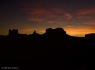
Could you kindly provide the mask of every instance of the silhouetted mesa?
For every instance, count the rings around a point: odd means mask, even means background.
[[[50,35],[53,36],[51,35],[56,36],[66,36],[67,35],[63,28],[59,28],[51,29],[53,28],[50,28],[46,29],[45,35],[46,33],[46,35]]]
[[[66,32],[66,30],[65,32],[63,28],[57,28],[53,29],[51,28],[47,28],[45,33],[43,34],[52,35],[58,35],[63,36],[67,35]],[[18,29],[15,29],[11,30],[10,28],[8,36],[9,35],[18,35],[19,33],[18,34]],[[41,35],[37,33],[36,32],[36,31],[35,31],[31,34],[28,35]],[[25,35],[25,34],[24,33],[24,35]]]
[[[18,35],[18,29],[15,29],[11,30],[10,28],[9,33],[9,35]]]
[[[95,37],[95,33],[89,33],[91,34],[86,34],[85,37],[90,37],[94,38]]]
[[[62,70],[76,70],[70,68],[80,68],[92,70],[88,68],[94,68],[95,66],[91,66],[93,65],[91,62],[95,63],[95,56],[94,58],[95,52],[95,33],[87,34],[86,33],[85,37],[75,37],[68,35],[64,29],[62,28],[57,28],[53,29],[51,28],[47,28],[45,32],[46,33],[41,34],[41,35],[39,34],[35,31],[32,33],[28,35],[26,34],[20,34],[18,33],[18,29],[9,30],[9,34],[6,36],[4,36],[0,35],[0,48],[2,55],[0,57],[3,61],[23,61],[30,62],[36,65],[38,64],[38,65],[45,66],[45,64],[48,68],[48,62],[49,64],[49,65],[60,68],[65,68]],[[40,64],[41,62],[43,65]]]

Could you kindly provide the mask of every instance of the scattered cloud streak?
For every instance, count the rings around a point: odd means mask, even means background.
[[[95,9],[94,5],[95,7],[94,3],[95,1],[91,1],[93,0],[85,2],[85,0],[84,1],[76,0],[78,1],[74,0],[63,1],[61,0],[60,1],[54,0],[49,1],[51,0],[46,1],[48,0],[45,1],[41,0],[37,1],[33,0],[32,2],[31,0],[29,4],[29,2],[24,4],[24,6],[23,4],[25,10],[27,13],[28,15],[29,13],[29,17],[27,17],[27,20],[32,21],[39,23],[42,22],[40,23],[52,24],[56,25],[55,24],[59,25],[58,24],[62,26],[60,27],[65,27],[66,30],[70,35],[83,34],[90,32],[94,32],[93,30],[95,30],[94,28],[92,31],[93,26],[92,28],[92,26],[91,27],[87,25],[90,25],[94,25],[95,23],[94,19],[91,18],[94,18],[95,13]],[[82,24],[80,25],[76,24],[78,23]],[[70,26],[71,27],[66,27],[66,26]],[[72,23],[73,22],[75,23]]]
[[[69,19],[73,18],[72,17],[72,15],[70,14],[65,14],[65,16]]]
[[[63,10],[55,8],[54,8],[50,10],[48,10],[40,8],[34,8],[36,9],[31,9],[31,11],[27,14],[30,14],[30,17],[27,18],[31,21],[35,21],[40,22],[40,21],[47,22],[55,21],[62,19],[66,19],[66,18],[71,19],[73,17],[69,14],[65,14]],[[65,16],[66,16],[67,17],[65,17]],[[63,20],[61,20],[61,21],[62,21]]]
[[[47,0],[45,1],[41,0],[37,1],[39,0],[35,1],[34,0],[23,4],[22,4],[24,8],[24,10],[28,13],[30,17],[26,17],[29,19],[27,20],[38,22],[43,22],[52,21],[50,20],[55,21],[59,21],[57,20],[61,21],[68,20],[66,21],[70,20],[74,20],[79,19],[88,18],[88,19],[92,17],[93,16],[89,16],[89,14],[95,14],[95,8],[93,6],[93,1],[89,1],[92,3],[89,3],[92,5],[88,6],[89,0],[85,5],[85,1],[82,1],[82,2],[78,0],[79,3],[76,4],[71,2],[77,2],[74,0],[69,1],[71,0],[67,1],[69,2],[60,0],[59,2],[56,0],[55,1],[53,0],[49,1],[51,0],[47,1]],[[77,7],[80,7],[78,10]],[[80,3],[82,4],[79,4]]]
[[[83,9],[78,11],[78,14],[81,15],[93,14],[95,14],[95,8],[89,8],[87,9]]]
[[[28,4],[25,4],[23,5],[24,6],[24,9],[27,12],[27,14],[29,14],[30,17],[27,17],[29,21],[30,20],[30,21],[35,21],[35,22],[49,22],[49,23],[53,23],[51,22],[52,21],[54,22],[55,21],[56,22],[56,21],[71,20],[72,19],[72,16],[71,13],[68,12],[65,10],[65,8],[62,8],[58,3],[55,3],[52,5],[51,2],[50,2],[47,4],[46,2],[40,2],[36,4],[36,6],[35,5],[33,5],[34,7],[31,7],[31,5],[29,3]],[[59,5],[59,6],[56,7],[56,5]],[[44,5],[44,7],[42,5]],[[55,5],[55,4],[57,4]],[[42,3],[43,3],[43,4]],[[48,5],[49,4],[49,5]],[[51,6],[51,7],[50,7]]]
[[[95,20],[91,20],[87,22],[85,22],[85,24],[92,25],[92,26],[95,25]]]
[[[2,0],[0,5],[1,10],[0,13],[1,17],[0,18],[1,19],[0,22],[2,22],[4,23],[0,23],[0,25],[2,24],[2,28],[8,28],[13,27],[18,28],[16,27],[20,28],[20,31],[21,29],[23,33],[28,33],[30,32],[31,34],[31,31],[36,30],[40,33],[44,32],[44,30],[48,27],[63,27],[63,28],[65,27],[69,33],[70,34],[75,34],[80,33],[78,34],[88,33],[85,31],[91,32],[95,29],[93,29],[95,26],[95,20],[94,22],[95,14],[95,0],[26,0],[20,1],[22,0],[11,1],[7,1],[5,2]],[[67,27],[65,26],[69,26],[69,28]],[[16,22],[16,26],[15,24]]]

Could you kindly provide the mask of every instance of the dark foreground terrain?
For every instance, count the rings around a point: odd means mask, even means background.
[[[6,36],[0,36],[0,66],[3,67],[19,67],[19,69],[28,69],[32,70],[36,69],[51,70],[57,69],[58,70],[90,70],[94,70],[95,68],[95,35],[93,34],[89,34],[84,37],[73,37],[68,35],[63,29],[59,28],[60,29],[56,28],[58,29],[46,29],[46,33],[40,35],[35,32],[34,33],[30,35],[12,34],[8,33],[10,34]]]

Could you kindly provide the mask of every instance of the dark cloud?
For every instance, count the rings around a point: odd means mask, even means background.
[[[67,15],[66,14],[70,14],[68,15],[70,19],[70,15],[72,18],[72,15],[76,15],[79,14],[83,15],[89,13],[93,13],[94,15],[94,8],[95,10],[94,6],[95,7],[94,3],[95,1],[93,0],[81,0],[83,1],[79,0],[75,1],[77,0],[63,0],[65,1],[61,0],[33,0],[29,2],[23,4],[26,11],[27,9],[27,12],[34,13],[34,12],[39,12],[39,14],[37,13],[38,16],[40,13],[40,15],[44,15],[48,13],[52,13],[54,15],[59,16],[64,14],[66,17]]]
[[[65,9],[64,7],[63,9],[61,5],[60,7],[60,4],[56,1],[55,0],[53,5],[52,3],[54,2],[50,1],[52,2],[46,1],[39,1],[41,2],[37,2],[36,5],[34,5],[35,3],[32,2],[33,4],[29,3],[30,4],[24,4],[24,10],[31,16],[27,18],[29,19],[28,20],[40,22],[43,22],[44,20],[44,22],[57,21],[69,20],[72,19],[73,15],[72,17],[72,14],[68,13]],[[43,5],[45,6],[42,6]]]

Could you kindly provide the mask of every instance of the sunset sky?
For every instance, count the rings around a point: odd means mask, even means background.
[[[33,34],[31,33],[35,30],[40,34],[44,33],[46,28],[55,28],[60,27],[64,29],[67,33],[68,34],[74,36],[84,36],[86,34],[90,33],[94,33],[95,31],[95,0],[0,0],[0,35],[7,35],[9,29],[18,29],[19,31],[19,33],[28,34]]]

